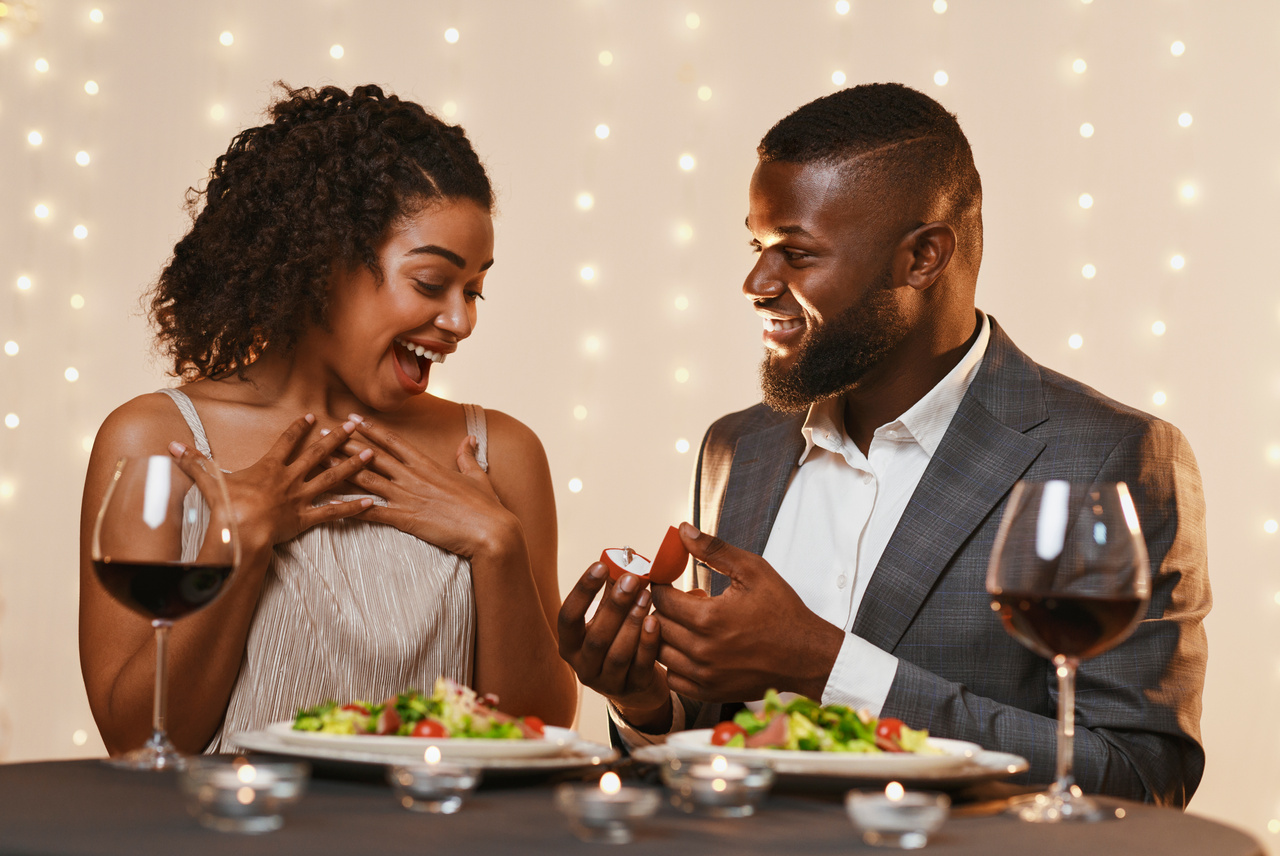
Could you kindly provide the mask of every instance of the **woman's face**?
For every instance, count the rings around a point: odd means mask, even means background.
[[[333,276],[328,311],[329,329],[313,331],[321,348],[316,353],[363,403],[379,411],[392,411],[426,390],[431,364],[444,361],[473,330],[485,275],[493,261],[494,234],[490,212],[472,200],[456,199],[436,201],[397,222],[377,252],[384,279],[381,283],[364,264]]]

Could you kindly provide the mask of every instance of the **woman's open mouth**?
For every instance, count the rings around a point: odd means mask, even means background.
[[[434,351],[404,339],[398,337],[394,339],[392,349],[395,363],[407,389],[415,393],[425,391],[431,362],[443,363],[446,355],[441,352]]]

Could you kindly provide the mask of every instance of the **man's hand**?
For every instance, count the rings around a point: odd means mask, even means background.
[[[645,731],[660,733],[670,729],[671,706],[665,671],[656,661],[660,638],[658,617],[649,614],[651,596],[642,579],[632,574],[623,574],[616,583],[607,583],[608,574],[604,564],[591,565],[565,599],[558,618],[559,654],[573,668],[582,683],[612,701],[629,723]],[[590,622],[585,621],[586,611],[603,586],[605,591],[600,604]]]
[[[663,586],[654,588],[653,600],[663,625],[658,660],[667,667],[667,683],[672,690],[698,700],[713,702],[745,701],[762,698],[767,689],[796,692],[820,700],[845,635],[843,630],[816,616],[771,566],[760,557],[731,546],[685,523],[679,528],[682,541],[694,558],[731,578],[730,588],[713,599]]]

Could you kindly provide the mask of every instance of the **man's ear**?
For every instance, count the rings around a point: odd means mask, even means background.
[[[942,222],[931,222],[917,227],[905,235],[899,244],[900,282],[922,292],[931,286],[948,266],[956,249],[956,236],[952,227]]]

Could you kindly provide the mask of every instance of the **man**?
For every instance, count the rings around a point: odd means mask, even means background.
[[[875,84],[848,89],[809,103],[778,123],[761,141],[746,221],[759,257],[742,288],[764,320],[763,404],[721,418],[704,437],[694,489],[695,521],[680,533],[694,557],[698,592],[655,585],[651,594],[628,574],[607,590],[591,622],[583,617],[604,580],[603,568],[593,564],[566,600],[560,616],[560,650],[584,683],[610,698],[614,723],[627,743],[651,742],[675,729],[710,726],[771,687],[894,717],[937,736],[964,739],[1029,758],[1029,782],[1054,779],[1057,687],[1053,665],[1009,638],[991,609],[985,583],[989,554],[1008,494],[1017,480],[1127,481],[1148,543],[1153,579],[1149,613],[1128,642],[1080,666],[1077,682],[1074,774],[1085,791],[1185,806],[1204,771],[1198,724],[1207,648],[1201,622],[1209,607],[1202,488],[1193,455],[1177,429],[1032,362],[973,301],[982,250],[981,186],[967,141],[954,117],[929,97],[898,84]]]

